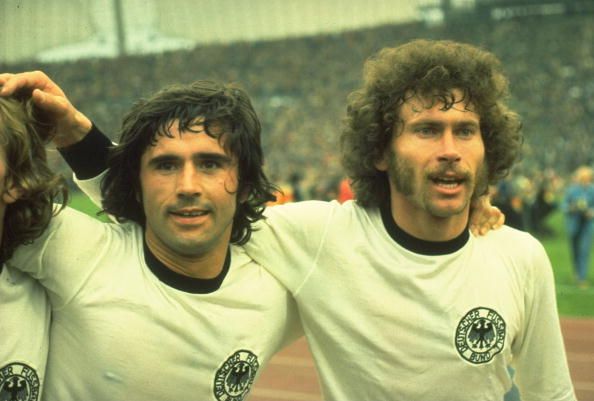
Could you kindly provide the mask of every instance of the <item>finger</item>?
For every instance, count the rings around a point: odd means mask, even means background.
[[[6,82],[8,82],[14,75],[15,74],[7,73],[1,73],[0,76],[0,96],[4,96],[4,92],[6,91],[5,86]]]
[[[59,86],[50,79],[46,74],[41,71],[32,71],[34,72],[27,73],[23,75],[23,83],[27,88],[36,89],[40,89],[47,93],[59,96],[65,97],[64,93]]]
[[[494,229],[498,228],[502,226],[505,218],[503,213],[500,210],[500,209],[494,206],[491,206],[490,213],[491,213],[489,219],[488,223],[491,228]]]
[[[505,223],[505,214],[501,213],[499,217],[499,219],[496,225],[496,228],[498,228],[502,227]]]
[[[63,93],[57,85],[44,73],[40,71],[31,71],[33,72],[28,72],[16,74],[7,74],[4,78],[3,86],[0,92],[0,95],[5,96],[9,96],[20,90],[26,89],[30,90],[37,89],[41,89],[46,92],[58,95],[63,95]]]
[[[23,88],[28,84],[27,75],[29,73],[23,73],[19,74],[3,74],[2,80],[0,81],[2,84],[2,88],[0,91],[0,96],[10,96],[14,94]]]
[[[500,214],[494,212],[490,212],[492,213],[489,217],[485,224],[491,227],[495,226],[499,220],[499,218]]]
[[[0,82],[3,82],[15,75],[14,73],[10,73],[4,72],[6,73],[0,73]]]
[[[0,84],[2,84],[12,77],[15,74],[9,73],[0,73]]]
[[[56,117],[62,116],[68,113],[70,106],[69,102],[65,98],[61,96],[57,96],[50,93],[47,93],[39,89],[35,89],[32,94],[32,98],[35,106],[44,111]]]

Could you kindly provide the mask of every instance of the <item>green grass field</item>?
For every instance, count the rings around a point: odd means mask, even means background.
[[[547,224],[553,231],[553,236],[540,238],[549,255],[554,271],[555,278],[557,285],[557,298],[560,315],[564,316],[585,317],[585,316],[594,317],[594,285],[587,289],[577,289],[574,284],[570,260],[568,241],[565,236],[562,215],[559,213],[555,213],[548,219]],[[92,204],[90,200],[80,193],[72,191],[71,196],[70,205],[74,208],[93,216],[97,217],[98,208]],[[590,275],[590,277],[594,277],[594,267]],[[592,265],[594,265],[594,251],[591,258],[593,258]],[[99,217],[105,221],[105,216]]]
[[[578,289],[575,285],[571,264],[571,260],[569,246],[569,242],[566,236],[563,221],[563,215],[559,212],[555,212],[547,221],[547,226],[553,230],[553,236],[540,238],[551,260],[554,272],[557,289],[557,300],[560,314],[563,316],[570,316],[583,317],[585,316],[594,317],[594,285],[587,289]],[[594,276],[594,253],[593,251],[589,276],[591,284]]]

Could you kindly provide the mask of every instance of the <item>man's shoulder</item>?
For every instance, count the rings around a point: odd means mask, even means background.
[[[244,249],[245,245],[238,245],[230,244],[231,260],[231,264],[229,268],[228,279],[226,279],[226,285],[242,282],[242,281],[256,283],[259,285],[268,287],[266,291],[271,291],[275,289],[281,289],[284,293],[284,289],[273,275],[265,268],[251,257]]]
[[[142,227],[137,224],[132,222],[116,223],[99,220],[97,216],[92,216],[67,206],[59,211],[51,220],[47,231],[47,235],[56,239],[71,240],[77,243],[81,241],[90,243],[97,242],[104,243],[108,241],[128,240],[136,242],[142,239]]]
[[[343,203],[334,200],[332,201],[309,200],[273,206],[266,209],[265,214],[267,219],[278,219],[282,218],[292,220],[321,222],[326,218],[332,216],[336,218],[341,218],[361,214],[366,214],[368,211],[360,206],[356,201],[349,200]]]
[[[333,201],[309,200],[304,201],[293,202],[267,207],[265,211],[266,216],[283,213],[284,214],[299,213],[303,213],[320,210],[323,211],[329,210],[339,203]]]
[[[251,263],[255,263],[247,254],[244,248],[245,245],[230,244],[229,248],[231,257],[231,268],[234,268],[235,266],[239,266]]]
[[[476,237],[477,243],[486,248],[496,249],[499,253],[526,257],[534,252],[544,252],[544,248],[538,239],[528,232],[505,225],[497,229],[492,230],[484,236]]]

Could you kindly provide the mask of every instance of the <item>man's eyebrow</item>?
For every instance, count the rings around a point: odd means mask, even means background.
[[[457,127],[465,127],[480,128],[480,123],[479,121],[471,120],[463,120],[465,121],[460,121],[454,124]]]
[[[406,125],[414,127],[419,126],[442,126],[446,124],[440,120],[436,119],[428,118],[423,118],[410,122],[405,122]],[[453,124],[456,127],[465,126],[480,127],[480,123],[478,120],[470,119],[463,119],[465,120],[454,121]]]
[[[193,159],[202,160],[209,160],[229,163],[233,160],[232,157],[222,153],[212,152],[199,152],[193,155]]]
[[[224,164],[228,164],[233,162],[233,158],[223,153],[211,152],[198,152],[192,155],[192,159],[195,161],[202,161],[206,160],[211,161],[215,161]],[[157,165],[161,163],[170,162],[180,162],[184,158],[176,154],[170,153],[164,153],[153,157],[147,161],[147,165],[153,166]]]
[[[158,164],[164,162],[172,162],[177,161],[181,159],[180,157],[173,154],[162,154],[153,157],[148,160],[147,164],[152,165]]]
[[[424,119],[419,119],[411,122],[407,122],[407,124],[412,126],[423,125],[430,125],[434,126],[443,125],[444,123],[438,120],[436,120],[428,118],[422,118]]]
[[[414,129],[422,127],[439,128],[443,127],[445,124],[441,121],[428,118],[423,118],[421,119],[409,122],[405,122],[405,126]]]

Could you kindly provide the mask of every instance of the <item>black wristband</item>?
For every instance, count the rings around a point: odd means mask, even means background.
[[[82,180],[87,179],[94,178],[107,169],[107,159],[110,147],[113,145],[110,139],[106,136],[93,124],[91,130],[81,141],[69,146],[57,149],[75,174],[77,178]]]

